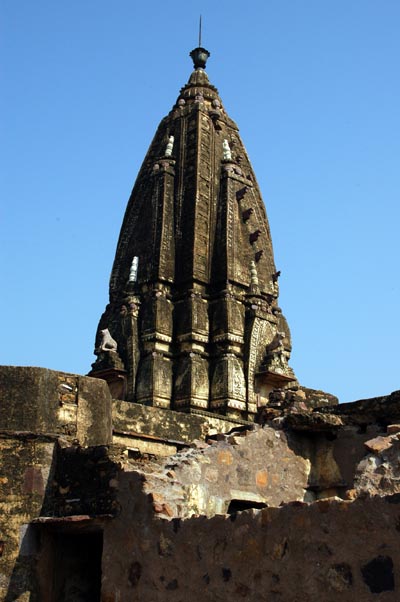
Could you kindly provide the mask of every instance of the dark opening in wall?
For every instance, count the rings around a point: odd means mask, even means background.
[[[42,532],[42,547],[37,568],[38,572],[38,580],[40,584],[40,602],[101,602],[101,568],[103,544],[103,530],[83,530],[77,529],[71,530],[63,529],[61,530],[46,530]]]
[[[253,508],[259,509],[267,507],[267,503],[250,500],[242,500],[232,499],[228,507],[227,514],[233,514],[237,512]]]
[[[101,584],[101,565],[103,542],[103,532],[90,532],[88,533],[60,533],[55,536],[54,578],[53,597],[54,602],[100,602]]]

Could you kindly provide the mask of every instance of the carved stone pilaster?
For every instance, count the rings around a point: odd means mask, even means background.
[[[235,298],[234,294],[228,288],[217,298],[212,303],[212,333],[211,337],[212,345],[212,354],[211,369],[212,375],[210,408],[220,413],[243,417],[246,407],[246,390],[242,359],[244,339],[244,307],[242,302]]]
[[[142,357],[139,367],[137,379],[136,394],[136,400],[140,403],[153,406],[168,408],[170,407],[172,394],[172,360],[161,353],[155,351]]]
[[[138,329],[138,319],[140,304],[140,300],[138,296],[133,294],[128,293],[121,309],[121,314],[122,334],[125,340],[125,346],[128,370],[127,373],[127,383],[126,398],[129,400],[135,400],[135,395],[136,379],[140,356],[139,338]]]
[[[142,355],[138,369],[136,387],[136,401],[150,405],[154,405],[162,407],[170,407],[172,396],[172,363],[171,359],[172,321],[173,304],[167,296],[168,292],[165,286],[156,285],[145,294],[142,303],[140,317],[140,343],[142,350]]]
[[[207,409],[209,404],[209,378],[208,361],[206,357],[206,348],[208,344],[209,336],[208,304],[199,291],[193,289],[187,292],[187,296],[175,303],[176,325],[176,336],[179,352],[176,362],[177,366],[174,385],[174,404],[177,409],[189,409],[194,408]]]
[[[272,323],[258,306],[254,305],[248,309],[246,320],[246,341],[245,346],[247,397],[247,412],[254,415],[257,411],[258,403],[258,393],[256,385],[256,374],[260,364],[265,354],[265,346],[274,338],[274,329]]]
[[[246,385],[243,370],[243,363],[234,354],[228,353],[224,353],[216,361],[213,373],[211,385],[211,409],[215,410],[221,413],[241,417],[246,410]]]
[[[181,355],[177,362],[177,370],[174,385],[174,407],[180,410],[197,409],[208,409],[209,399],[209,387],[208,364],[207,360],[198,353],[189,352]]]

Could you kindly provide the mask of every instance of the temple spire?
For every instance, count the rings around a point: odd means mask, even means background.
[[[200,23],[199,46],[190,53],[195,65],[188,82],[180,91],[176,101],[159,126],[142,165],[125,213],[110,281],[110,301],[101,317],[96,338],[97,359],[90,375],[106,379],[114,388],[112,393],[128,401],[188,412],[211,411],[239,418],[252,419],[260,406],[268,402],[269,392],[276,386],[285,386],[294,380],[287,363],[290,352],[290,332],[278,305],[277,275],[268,221],[257,181],[235,122],[227,115],[216,87],[211,84],[204,69],[210,52],[202,47]],[[101,345],[106,328],[118,347],[117,357]],[[279,340],[279,347],[266,356],[266,349],[282,331],[286,335]],[[120,383],[120,394],[115,391],[115,383]]]

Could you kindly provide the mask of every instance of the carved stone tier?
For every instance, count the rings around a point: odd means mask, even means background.
[[[105,380],[107,383],[111,394],[114,399],[118,399],[123,400],[127,398],[127,373],[125,370],[121,370],[109,368],[110,369],[98,370],[100,369],[93,370],[87,374],[89,376]]]
[[[136,402],[159,407],[169,408],[171,404],[172,392],[172,360],[161,353],[153,352],[142,357],[139,367],[136,391]]]
[[[291,383],[296,382],[296,378],[282,373],[268,371],[255,373],[255,387],[257,398],[257,407],[267,405],[270,392],[274,389],[286,388]]]

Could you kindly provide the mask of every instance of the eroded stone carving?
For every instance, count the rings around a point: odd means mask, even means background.
[[[285,345],[286,332],[281,331],[277,331],[274,336],[273,340],[266,346],[265,351],[266,351],[264,359],[261,366],[261,370],[265,370],[288,376],[292,381],[294,376],[292,369],[289,367],[288,362],[290,358],[290,350]]]
[[[107,328],[100,331],[101,335],[101,341],[99,347],[95,350],[95,354],[99,354],[103,352],[117,352],[117,348],[118,346],[116,341],[112,337],[110,333],[108,328]]]
[[[272,341],[267,345],[266,346],[266,351],[267,355],[272,355],[273,352],[283,351],[283,340],[285,337],[285,333],[283,332],[276,332],[276,333]]]

